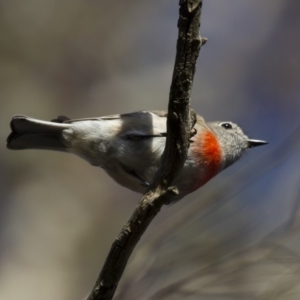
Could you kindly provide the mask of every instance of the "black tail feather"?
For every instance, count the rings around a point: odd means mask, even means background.
[[[12,131],[7,139],[7,148],[12,150],[31,149],[49,149],[53,150],[66,151],[66,146],[63,140],[62,131],[70,126],[70,124],[65,124],[49,122],[42,121],[24,116],[18,115],[13,117],[10,126]]]

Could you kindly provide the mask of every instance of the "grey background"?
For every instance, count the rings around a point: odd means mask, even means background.
[[[0,0],[0,7],[0,248],[0,300],[24,299],[61,300],[82,299],[92,287],[112,242],[133,210],[140,196],[117,185],[102,170],[92,167],[75,156],[45,151],[9,152],[5,146],[11,117],[16,114],[23,114],[42,119],[49,120],[59,115],[66,115],[72,118],[88,117],[140,110],[166,109],[175,54],[178,8],[177,1],[122,1],[44,0],[10,1]],[[193,90],[192,107],[207,120],[230,120],[239,123],[252,138],[269,140],[270,144],[250,151],[245,158],[213,180],[206,186],[175,205],[165,208],[150,227],[138,248],[121,284],[119,299],[200,299],[229,299],[261,299],[271,286],[279,287],[282,282],[293,283],[292,279],[271,276],[288,273],[298,280],[298,271],[288,269],[285,263],[267,263],[266,268],[243,270],[242,275],[224,275],[228,282],[216,281],[205,288],[206,280],[231,269],[222,265],[216,270],[216,262],[236,249],[256,242],[290,218],[290,213],[294,211],[299,189],[299,154],[298,135],[294,136],[295,145],[285,145],[281,142],[299,125],[300,31],[300,2],[292,0],[237,1],[233,0],[204,0],[201,32],[209,41],[201,50]],[[299,261],[296,253],[299,245],[297,237],[283,242],[285,247],[280,259],[293,249],[292,266],[298,270]],[[285,289],[285,294],[275,292],[271,299],[298,299],[300,294],[296,285]],[[209,262],[214,266],[192,276],[195,282],[181,278]],[[199,207],[206,196],[207,202],[225,199],[225,205]],[[162,296],[153,294],[177,280],[181,281]],[[279,153],[272,154],[275,147],[282,147]],[[199,255],[207,248],[210,256]],[[285,146],[290,146],[291,150],[285,156]],[[230,261],[238,260],[234,254]]]

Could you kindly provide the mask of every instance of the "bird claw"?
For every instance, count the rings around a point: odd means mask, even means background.
[[[191,143],[195,142],[191,139],[197,134],[197,130],[194,128],[193,127],[190,133],[190,138],[189,142]]]

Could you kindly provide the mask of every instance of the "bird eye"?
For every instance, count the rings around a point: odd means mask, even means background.
[[[226,129],[232,129],[232,124],[227,122],[223,122],[225,123],[221,123],[220,126],[224,127]]]

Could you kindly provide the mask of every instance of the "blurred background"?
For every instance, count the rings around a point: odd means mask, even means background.
[[[64,300],[84,299],[91,289],[102,266],[111,244],[133,211],[141,196],[117,185],[100,169],[91,166],[75,156],[47,151],[7,151],[5,144],[11,117],[17,113],[47,120],[63,115],[73,118],[100,116],[130,111],[166,109],[174,61],[177,35],[178,0],[140,1],[29,0],[25,1],[0,0],[0,271],[0,299],[11,300],[19,299]],[[300,178],[300,122],[299,118],[300,102],[300,2],[293,0],[226,0],[205,0],[202,13],[201,34],[209,39],[201,51],[193,88],[192,107],[208,121],[231,120],[241,125],[250,137],[269,141],[269,145],[252,150],[240,161],[219,175],[204,187],[174,205],[164,208],[148,229],[135,251],[117,291],[116,299],[300,299],[300,234],[298,209]]]

